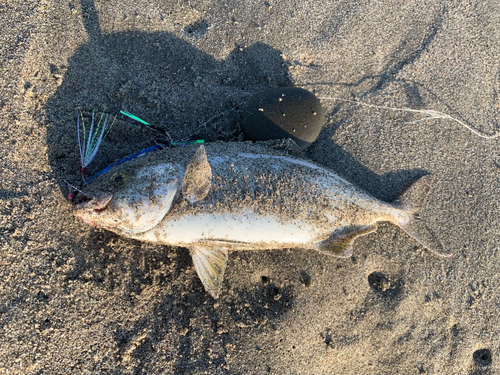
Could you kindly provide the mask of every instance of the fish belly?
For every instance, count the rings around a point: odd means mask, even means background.
[[[209,213],[193,215],[187,215],[170,220],[164,220],[160,226],[142,235],[142,239],[147,241],[156,242],[179,246],[188,246],[193,243],[206,242],[237,248],[253,249],[268,248],[267,249],[299,246],[304,247],[310,247],[315,243],[329,236],[330,230],[322,230],[312,224],[298,220],[292,220],[285,223],[271,215],[259,215],[249,211],[242,213]]]

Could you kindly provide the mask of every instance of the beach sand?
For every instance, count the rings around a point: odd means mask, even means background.
[[[426,116],[321,99],[327,113],[326,124],[317,141],[304,153],[307,158],[329,168],[380,199],[390,201],[413,179],[431,172],[437,179],[421,217],[454,256],[446,260],[429,253],[395,226],[381,223],[378,231],[355,241],[352,259],[340,260],[302,249],[231,253],[221,298],[216,301],[205,292],[186,249],[145,244],[90,227],[72,216],[65,180],[81,186],[76,120],[80,111],[87,115],[94,109],[116,114],[123,109],[169,132],[175,140],[190,136],[209,140],[241,141],[240,108],[254,95],[270,88],[294,85],[314,92],[318,97],[355,100],[374,105],[443,111],[485,134],[493,134],[500,117],[499,81],[500,9],[497,1],[386,0],[344,1],[255,1],[147,0],[143,1],[3,0],[0,11],[0,374],[491,374],[500,373],[500,216],[500,140],[482,138],[452,120],[440,119],[416,122]],[[158,134],[120,116],[88,171],[89,175],[125,156],[152,145]]]

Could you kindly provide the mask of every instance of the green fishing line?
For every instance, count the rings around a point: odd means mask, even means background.
[[[136,116],[130,113],[124,111],[120,111],[120,113],[129,117],[133,119],[146,125],[150,125],[150,124]]]
[[[184,146],[190,144],[203,144],[204,140],[202,139],[200,140],[193,140],[182,142],[172,142],[171,145],[174,146]],[[153,126],[136,116],[130,113],[124,111],[120,111],[120,113],[129,117],[148,126]]]
[[[183,142],[174,142],[173,141],[172,146],[184,146],[190,144],[203,144],[204,142],[204,140],[202,139],[200,140],[191,140]]]

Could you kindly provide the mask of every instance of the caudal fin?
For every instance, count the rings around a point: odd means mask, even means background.
[[[409,214],[410,219],[396,224],[409,235],[424,246],[427,249],[442,257],[451,257],[451,254],[447,253],[443,246],[435,236],[420,219],[418,214],[420,210],[425,204],[426,199],[431,189],[434,178],[432,175],[426,175],[416,181],[406,189],[394,203],[395,205],[404,210]]]

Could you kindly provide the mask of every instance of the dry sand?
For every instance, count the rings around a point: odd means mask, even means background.
[[[107,112],[129,111],[170,132],[177,139],[191,135],[211,140],[240,140],[239,106],[264,89],[294,84],[316,92],[318,96],[361,100],[371,104],[442,110],[484,132],[492,133],[500,117],[499,79],[500,11],[497,1],[386,0],[343,1],[129,0],[111,1],[72,0],[3,0],[0,4],[0,249],[0,373],[10,374],[500,374],[500,218],[500,141],[480,138],[449,119],[410,123],[423,116],[325,101],[328,123],[306,156],[330,168],[381,199],[390,200],[412,179],[429,172],[438,178],[422,217],[454,256],[446,260],[427,253],[399,229],[388,224],[356,242],[352,260],[337,260],[306,250],[236,252],[231,254],[222,297],[216,302],[203,290],[186,249],[148,245],[91,228],[72,216],[63,179],[79,184],[79,159],[76,137],[77,113],[106,108]],[[153,143],[156,133],[120,119],[91,167],[89,173]],[[473,353],[482,348],[491,351],[491,362],[485,353],[475,361]]]

